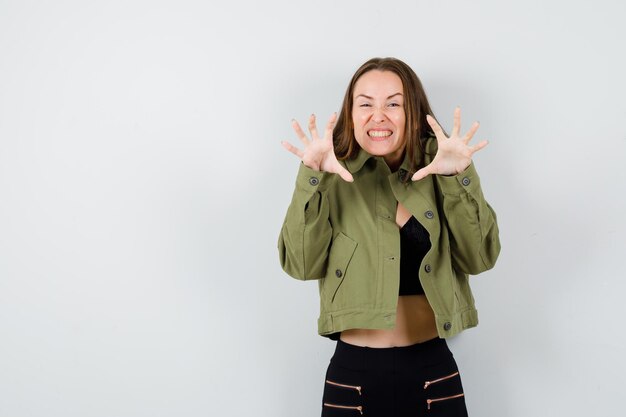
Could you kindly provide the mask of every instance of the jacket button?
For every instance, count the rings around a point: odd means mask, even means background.
[[[319,179],[316,177],[311,177],[309,180],[309,184],[313,186],[315,186],[319,184]]]
[[[405,169],[400,169],[398,172],[398,177],[400,181],[404,182],[408,173]]]
[[[470,183],[471,182],[469,178],[465,177],[462,179],[462,183],[464,186],[468,186]]]
[[[430,210],[426,211],[425,214],[426,218],[431,219],[434,217],[434,213]]]
[[[430,273],[432,269],[430,264],[426,264],[424,268],[425,270],[425,272]]]
[[[445,331],[449,331],[452,327],[452,324],[450,322],[446,322],[443,327]]]
[[[341,278],[342,276],[342,271],[339,269],[338,268],[335,272],[335,274],[337,278]]]

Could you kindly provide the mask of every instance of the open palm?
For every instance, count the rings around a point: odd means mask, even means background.
[[[290,152],[299,157],[305,165],[314,170],[339,174],[344,181],[352,182],[354,177],[339,163],[334,152],[333,141],[333,130],[337,117],[335,112],[330,118],[328,122],[324,133],[324,137],[320,138],[318,134],[315,115],[310,115],[308,128],[311,135],[310,140],[306,135],[296,120],[292,120],[292,126],[296,134],[304,146],[303,151],[286,141],[281,142],[282,146]]]
[[[441,127],[433,117],[429,115],[426,116],[428,122],[435,134],[438,146],[436,155],[430,164],[419,170],[413,175],[412,180],[417,181],[431,174],[444,175],[455,175],[466,169],[471,163],[473,154],[486,146],[488,142],[484,140],[475,145],[470,145],[469,143],[477,130],[479,126],[479,122],[474,122],[466,134],[460,137],[461,115],[460,107],[456,107],[454,114],[453,129],[451,134],[448,138]]]

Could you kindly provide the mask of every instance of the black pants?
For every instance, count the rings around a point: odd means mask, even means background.
[[[322,417],[349,416],[388,417],[429,416],[467,417],[467,413],[461,381],[456,363],[444,339],[436,338],[426,342],[406,347],[378,348],[360,347],[348,344],[339,340],[327,371],[323,396]]]

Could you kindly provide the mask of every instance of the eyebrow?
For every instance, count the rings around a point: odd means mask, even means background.
[[[359,97],[364,97],[364,98],[372,100],[374,98],[372,97],[364,94],[360,94],[356,96],[355,99]],[[393,98],[394,97],[398,95],[403,96],[402,93],[398,92],[398,93],[393,94],[387,97],[387,99]]]

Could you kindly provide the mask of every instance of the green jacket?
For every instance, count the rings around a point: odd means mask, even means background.
[[[318,334],[326,336],[348,329],[387,329],[394,328],[399,288],[400,252],[399,229],[395,221],[398,200],[429,231],[431,247],[421,263],[419,279],[435,315],[439,336],[445,339],[479,323],[467,275],[474,275],[493,267],[500,251],[497,221],[493,210],[484,199],[479,178],[473,163],[463,172],[455,176],[429,176],[417,182],[402,182],[403,176],[409,175],[407,158],[396,173],[392,173],[382,157],[374,157],[362,150],[355,158],[344,162],[354,178],[354,183],[345,182],[335,174],[315,171],[301,164],[296,181],[296,187],[281,230],[278,246],[281,265],[288,274],[299,280],[319,280],[320,314],[318,321]],[[430,137],[426,142],[426,163],[430,162],[436,151],[436,140]]]

